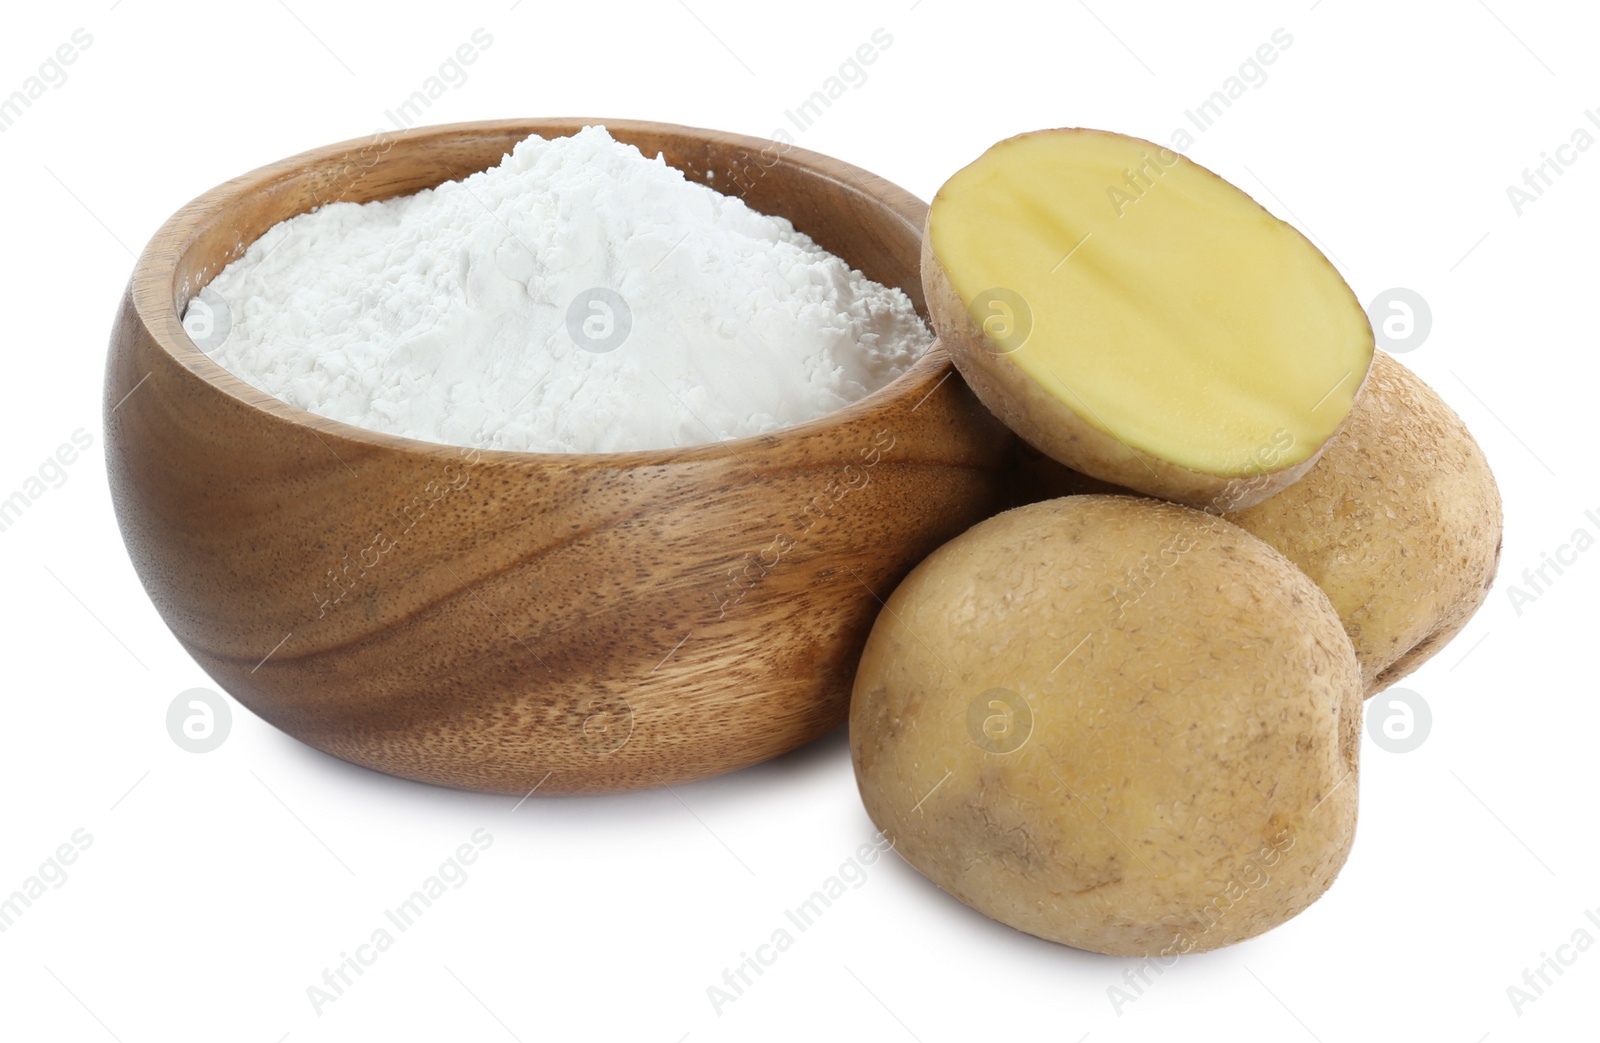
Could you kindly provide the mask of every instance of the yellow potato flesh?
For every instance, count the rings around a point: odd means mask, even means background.
[[[996,349],[1085,422],[1133,448],[1201,473],[1236,477],[1283,469],[1308,459],[1332,436],[1348,413],[1372,357],[1372,336],[1365,314],[1337,271],[1298,231],[1266,212],[1244,192],[1178,154],[1138,139],[1098,131],[1043,131],[1002,141],[946,182],[931,205],[930,242],[955,291],[987,331],[998,332]],[[984,295],[997,288],[1019,294],[1032,318],[1020,347],[1006,339],[1009,323],[1026,321]]]

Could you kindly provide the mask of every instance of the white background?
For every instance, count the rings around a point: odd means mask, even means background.
[[[0,43],[0,94],[10,93],[79,27],[94,37],[69,74],[1,135],[8,339],[0,496],[11,494],[80,426],[95,446],[0,539],[6,601],[0,895],[18,886],[78,828],[94,838],[67,876],[0,936],[0,1034],[12,1039],[229,1040],[962,1040],[1014,1033],[1047,1040],[1278,1039],[1574,1040],[1595,1038],[1600,947],[1582,953],[1540,998],[1516,1012],[1506,990],[1583,926],[1600,901],[1593,767],[1600,734],[1594,647],[1600,551],[1588,552],[1518,613],[1507,589],[1581,528],[1600,533],[1594,462],[1596,220],[1600,149],[1585,153],[1520,216],[1505,191],[1600,106],[1596,15],[1574,3],[1332,1],[1217,5],[933,0],[773,6],[714,0],[626,5],[461,0],[412,7],[256,0],[233,4],[98,0],[11,10]],[[1132,963],[1046,944],[979,917],[891,857],[879,862],[734,1003],[715,1012],[707,992],[873,833],[855,792],[844,734],[733,777],[629,796],[515,801],[395,781],[313,752],[237,708],[231,736],[212,754],[186,753],[167,736],[165,710],[181,690],[213,684],[181,650],[145,598],[119,539],[103,474],[99,388],[109,324],[136,252],[170,212],[219,181],[302,149],[368,134],[479,26],[494,42],[426,121],[548,115],[630,116],[767,135],[878,27],[894,38],[862,83],[834,104],[797,142],[880,173],[924,198],[995,139],[1042,126],[1093,125],[1165,140],[1277,28],[1294,43],[1189,151],[1322,243],[1364,301],[1394,285],[1418,290],[1434,312],[1430,338],[1403,358],[1463,414],[1494,465],[1507,506],[1502,580],[1464,635],[1406,683],[1433,707],[1433,731],[1418,750],[1394,755],[1364,739],[1359,841],[1327,897],[1268,936],[1181,962],[1118,1012],[1107,995]],[[305,991],[478,828],[494,837],[463,886],[448,893],[338,1000],[315,1013]]]

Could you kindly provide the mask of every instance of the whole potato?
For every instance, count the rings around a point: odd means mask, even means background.
[[[1458,633],[1486,598],[1498,567],[1502,534],[1502,508],[1497,486],[1484,455],[1461,420],[1426,383],[1393,358],[1380,350],[1343,431],[1301,480],[1255,506],[1225,516],[1278,549],[1316,582],[1331,600],[1354,644],[1367,696],[1375,693],[1417,668]]]
[[[1348,854],[1355,830],[1361,693],[1355,654],[1327,598],[1281,554],[1232,524],[1191,508],[1135,497],[1084,495],[1038,503],[994,516],[947,544],[914,569],[888,600],[866,645],[854,685],[849,736],[858,783],[869,815],[909,863],[943,889],[992,918],[1048,940],[1116,955],[1172,955],[1209,949],[1259,934],[1302,911],[1328,888]]]

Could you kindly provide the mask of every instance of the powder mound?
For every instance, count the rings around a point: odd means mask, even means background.
[[[933,338],[902,291],[875,283],[795,229],[787,219],[761,214],[591,126],[565,139],[525,138],[494,168],[402,198],[361,204],[333,203],[275,225],[212,281],[232,320],[225,340],[206,349],[219,364],[270,395],[322,416],[371,429],[445,444],[541,452],[613,452],[691,445],[763,433],[825,414],[884,386],[922,354]]]

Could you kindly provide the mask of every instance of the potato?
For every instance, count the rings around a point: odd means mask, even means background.
[[[1362,306],[1333,266],[1306,238],[1222,178],[1170,150],[1136,138],[1099,131],[1068,129],[1028,133],[996,144],[940,187],[927,216],[921,270],[932,323],[955,363],[982,402],[1030,445],[1087,476],[1169,500],[1222,510],[1241,509],[1288,485],[1307,470],[1346,417],[1370,365],[1374,336]]]
[[[1327,593],[1354,644],[1368,697],[1416,669],[1457,634],[1485,600],[1496,574],[1501,551],[1502,511],[1497,487],[1485,457],[1459,418],[1433,390],[1391,356],[1378,351],[1363,390],[1344,428],[1303,478],[1264,502],[1223,516],[1265,540],[1308,574]],[[1132,492],[1075,472],[1022,445],[1007,466],[1015,504],[1066,495]]]
[[[1379,352],[1345,429],[1304,478],[1271,499],[1226,517],[1274,546],[1310,576],[1330,598],[1352,640],[1369,697],[1412,671],[1458,633],[1486,598],[1498,568],[1502,535],[1502,510],[1498,489],[1485,457],[1461,420],[1422,380],[1386,353]]]
[[[1387,687],[1424,663],[1457,634],[1487,597],[1501,556],[1501,501],[1488,462],[1464,423],[1422,379],[1380,351],[1342,434],[1304,478],[1273,498],[1226,517],[1277,548],[1324,590],[1351,637],[1368,697]]]
[[[1304,909],[1327,889],[1347,857],[1355,830],[1361,697],[1355,654],[1327,598],[1283,556],[1231,523],[1189,508],[1142,498],[1086,494],[1020,507],[981,523],[927,557],[893,592],[869,636],[854,684],[849,737],[860,792],[872,819],[910,864],[946,891],[994,919],[1041,938],[1115,955],[1170,955],[1210,949],[1260,934]]]

